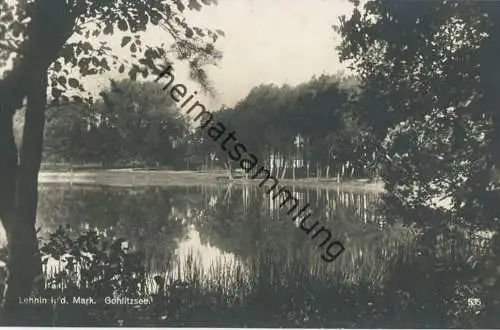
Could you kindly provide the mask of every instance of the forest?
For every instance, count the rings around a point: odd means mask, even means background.
[[[45,136],[44,160],[49,163],[86,164],[99,164],[103,168],[133,167],[138,168],[170,168],[179,170],[228,169],[232,178],[233,160],[197,127],[196,123],[179,109],[160,83],[124,81],[112,81],[109,88],[100,92],[101,98],[91,105],[72,102],[62,103],[48,109]],[[253,88],[246,97],[231,108],[225,107],[213,111],[217,118],[227,129],[235,131],[239,140],[260,159],[271,167],[278,178],[296,178],[313,176],[331,178],[338,175],[353,177],[371,177],[375,175],[375,149],[371,147],[368,133],[362,127],[349,103],[354,96],[357,86],[355,78],[340,76],[315,76],[309,81],[294,87],[286,86],[263,85]]]

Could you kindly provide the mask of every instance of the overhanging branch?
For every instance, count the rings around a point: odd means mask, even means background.
[[[8,45],[0,43],[0,49],[1,49],[16,53],[21,54],[21,50],[15,47]]]

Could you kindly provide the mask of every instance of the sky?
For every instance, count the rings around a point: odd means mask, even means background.
[[[223,30],[226,37],[219,38],[216,45],[223,52],[223,58],[216,67],[207,67],[207,72],[217,93],[216,98],[201,95],[199,99],[207,106],[215,110],[223,104],[231,106],[245,97],[252,88],[261,84],[286,84],[295,85],[309,80],[313,75],[334,74],[345,69],[345,65],[339,63],[335,46],[339,44],[340,39],[331,26],[337,24],[339,15],[349,14],[354,7],[346,0],[220,0],[216,6],[204,6],[200,12],[188,12],[186,17],[190,23],[203,27]],[[187,67],[180,64],[174,64],[177,81],[186,85],[190,92],[200,89],[198,85],[189,79]],[[162,30],[152,30],[143,36],[150,42],[165,40],[166,32]],[[115,72],[106,77],[92,78],[91,88],[100,88],[107,85],[109,76],[117,77]]]

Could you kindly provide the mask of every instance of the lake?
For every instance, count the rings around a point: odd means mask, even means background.
[[[480,258],[486,254],[481,240],[460,237],[445,231],[436,234],[432,244],[424,239],[421,231],[412,230],[400,224],[390,224],[378,215],[375,208],[379,200],[378,193],[324,188],[290,188],[295,197],[310,204],[314,218],[326,226],[347,249],[333,262],[329,264],[321,259],[321,249],[298,226],[263,189],[253,185],[232,185],[144,187],[120,187],[93,185],[41,184],[37,225],[41,227],[40,235],[44,238],[60,226],[68,226],[75,234],[92,228],[103,235],[126,238],[127,249],[143,251],[142,261],[150,278],[161,276],[171,284],[166,315],[161,317],[164,325],[220,326],[391,327],[444,327],[472,324],[481,310],[470,301],[480,301],[481,293],[468,285],[476,274],[466,270],[471,258]],[[157,282],[149,280],[149,291],[159,291]],[[53,262],[47,268],[58,267]]]

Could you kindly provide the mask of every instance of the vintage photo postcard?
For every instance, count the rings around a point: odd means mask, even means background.
[[[0,0],[0,326],[259,328],[499,328],[500,322],[500,1],[337,0]]]

